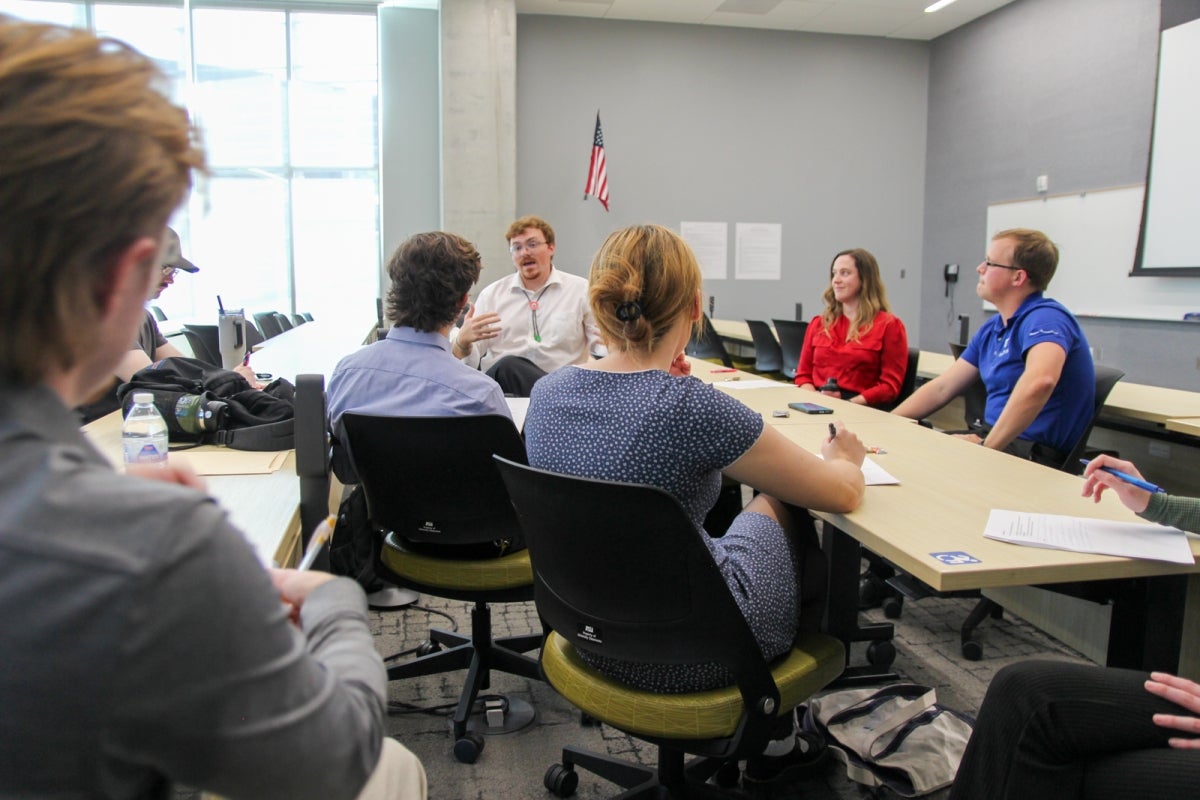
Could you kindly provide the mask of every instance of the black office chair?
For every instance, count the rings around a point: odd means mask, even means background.
[[[964,418],[968,430],[983,425],[985,413],[987,396],[987,390],[981,378],[977,378],[966,390],[963,395],[964,409]],[[960,358],[967,345],[950,341],[949,346],[951,353],[956,360]]]
[[[685,349],[686,355],[707,360],[716,360],[731,369],[734,365],[720,338],[713,327],[711,321],[707,315],[703,313],[698,330],[694,330],[691,338]]]
[[[309,312],[302,312],[301,316],[307,321],[313,321],[313,315]]]
[[[900,593],[893,598],[885,598],[885,614],[892,619],[900,616],[903,598],[920,599],[927,596],[956,597],[979,597],[978,601],[964,620],[960,629],[961,652],[967,660],[980,660],[983,649],[975,634],[977,626],[989,616],[995,619],[1002,618],[1003,609],[999,604],[975,590],[956,592],[940,592],[905,573],[898,573],[885,581]],[[1124,375],[1123,370],[1095,364],[1095,396],[1091,417],[1081,435],[1056,468],[1072,474],[1080,474],[1083,469],[1078,460],[1084,452],[1095,421],[1113,387]],[[1105,582],[1044,584],[1037,587],[1102,603],[1109,601],[1112,586]]]
[[[777,332],[782,354],[782,373],[791,380],[795,379],[796,375],[808,322],[791,320],[773,319],[772,321]]]
[[[188,331],[196,335],[203,343],[205,352],[215,360],[209,362],[221,367],[219,334],[217,325],[197,324],[188,324],[183,326],[184,331]],[[207,361],[207,357],[197,356]]]
[[[296,472],[300,487],[301,549],[306,549],[310,537],[320,523],[330,515],[330,455],[331,443],[327,428],[326,397],[324,390],[324,376],[317,374],[298,374],[295,383],[294,416]],[[328,570],[328,553],[324,552],[318,559],[314,568]]]
[[[481,690],[489,689],[491,669],[529,678],[540,678],[537,660],[523,654],[542,645],[541,633],[492,639],[489,603],[529,601],[534,596],[529,552],[522,547],[522,532],[492,457],[493,452],[523,462],[525,447],[511,419],[497,415],[465,417],[385,417],[347,413],[342,416],[347,448],[364,493],[370,522],[380,533],[376,572],[381,579],[422,593],[474,603],[470,636],[435,628],[416,659],[387,667],[389,681],[468,668],[468,675],[452,718],[455,758],[464,763],[474,763],[484,746],[483,737],[467,727]],[[532,721],[532,707],[518,698],[508,698],[504,730],[516,730]],[[502,553],[493,543],[506,540],[519,549]],[[486,549],[493,557],[479,556]]]
[[[291,320],[285,314],[278,312],[274,312],[275,318],[280,328],[281,332],[291,330],[294,326]]]
[[[705,543],[676,498],[654,487],[560,475],[496,458],[527,539],[534,568],[535,600],[539,613],[551,629],[540,657],[546,678],[558,692],[592,718],[658,746],[658,769],[567,746],[545,775],[544,785],[559,797],[570,797],[578,784],[577,765],[628,789],[620,798],[727,796],[704,781],[715,775],[723,787],[737,783],[737,760],[761,753],[777,720],[840,675],[846,662],[842,642],[822,633],[802,633],[790,654],[768,665]],[[732,674],[728,687],[696,693],[658,694],[619,683],[585,663],[580,651],[632,661],[687,663],[719,662]],[[804,557],[823,558],[814,538]],[[684,753],[702,756],[685,765]]]
[[[219,355],[219,349],[209,350],[209,344],[204,337],[190,326],[184,326],[179,332],[191,350],[193,357],[213,366],[220,367],[221,363]]]
[[[156,320],[160,322],[167,320],[167,316],[159,306],[153,304],[150,308]]]
[[[276,312],[270,311],[265,312],[257,312],[253,314],[253,318],[265,338],[269,339],[280,334],[283,330],[280,325],[276,317]]]
[[[746,322],[752,337],[755,353],[754,371],[762,373],[781,373],[783,366],[783,357],[781,348],[770,327],[766,322],[759,320],[747,320]]]
[[[909,397],[915,391],[920,353],[919,348],[909,346],[907,356],[906,369],[897,398],[891,403],[886,405],[886,410],[892,410]]]
[[[265,341],[265,338],[255,323],[249,319],[244,320],[247,351],[252,351],[254,347]]]
[[[297,313],[293,313],[291,316],[291,322],[293,323],[293,327],[298,327],[304,324],[309,320],[301,314]]]

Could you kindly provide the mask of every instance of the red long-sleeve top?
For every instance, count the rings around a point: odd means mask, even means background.
[[[898,396],[907,368],[908,347],[906,330],[899,318],[883,310],[877,314],[869,331],[859,331],[859,341],[846,341],[850,320],[841,315],[827,333],[820,316],[815,317],[807,327],[795,381],[796,385],[812,384],[818,388],[833,376],[840,387],[861,394],[868,405],[877,406],[893,402]]]

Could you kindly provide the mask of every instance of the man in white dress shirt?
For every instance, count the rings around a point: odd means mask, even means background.
[[[505,233],[516,272],[483,288],[465,318],[454,340],[453,353],[464,362],[493,376],[508,395],[527,396],[535,380],[565,365],[585,363],[591,356],[605,354],[602,338],[588,305],[588,280],[554,268],[555,236],[551,225],[537,216],[525,216],[514,221]]]

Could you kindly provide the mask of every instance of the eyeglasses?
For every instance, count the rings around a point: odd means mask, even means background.
[[[161,270],[163,278],[174,276],[178,272],[178,268],[173,266],[167,265],[161,265]]]
[[[1020,267],[1011,265],[1005,265],[993,262],[992,262],[985,257],[983,262],[986,268],[994,267],[1013,271],[1022,270],[1024,269]]]
[[[523,252],[530,252],[531,253],[539,247],[547,243],[543,241],[529,241],[522,243],[512,243],[509,248],[510,253],[515,255]]]

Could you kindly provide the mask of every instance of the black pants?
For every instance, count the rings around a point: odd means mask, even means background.
[[[1186,734],[1153,725],[1153,713],[1186,714],[1190,713],[1145,691],[1146,673],[1059,662],[1025,661],[1001,669],[989,687],[951,793],[950,800],[1163,800],[1197,796],[1200,786],[1200,751],[1169,748],[1167,738]]]
[[[528,397],[536,381],[548,374],[531,361],[525,358],[517,356],[504,356],[485,372],[498,383],[506,396],[521,397]]]

